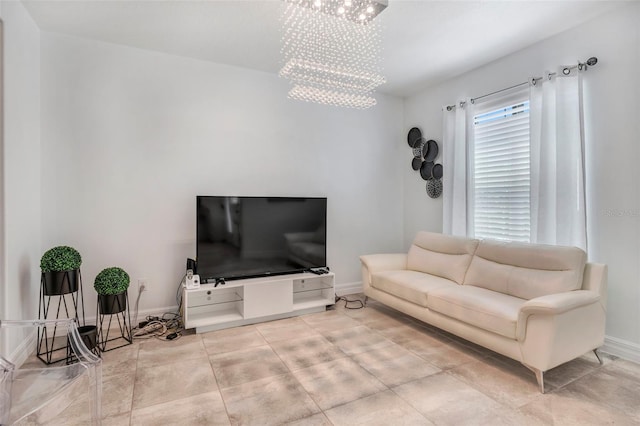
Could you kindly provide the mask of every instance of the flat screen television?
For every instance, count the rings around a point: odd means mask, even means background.
[[[227,280],[302,272],[311,268],[326,267],[326,221],[327,199],[323,198],[203,196],[197,196],[197,270],[202,283],[210,283],[222,279]]]

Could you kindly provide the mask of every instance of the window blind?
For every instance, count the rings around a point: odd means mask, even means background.
[[[473,150],[474,154],[473,187],[474,194],[473,207],[474,233],[476,238],[491,238],[526,242],[530,242],[530,145],[529,122],[529,101],[525,100],[479,114],[474,117],[474,139]]]

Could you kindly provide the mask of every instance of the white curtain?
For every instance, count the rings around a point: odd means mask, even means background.
[[[452,108],[443,107],[443,163],[444,167],[443,186],[443,232],[451,235],[466,236],[468,231],[467,212],[467,176],[468,166],[467,159],[468,155],[466,137],[466,113],[465,108],[466,102],[460,102]]]
[[[567,76],[560,69],[554,77],[549,73],[541,80],[530,86],[531,171],[531,242],[550,244],[575,246],[587,250],[584,155],[584,136],[581,73],[573,68]]]

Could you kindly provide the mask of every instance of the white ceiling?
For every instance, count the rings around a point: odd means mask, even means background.
[[[388,82],[379,90],[386,93],[403,96],[463,73],[575,26],[625,3],[613,1],[454,1],[389,0],[389,6],[380,16],[384,21],[384,47],[383,68]],[[281,0],[214,0],[200,1],[178,0],[165,1],[143,0],[130,1],[104,0],[79,0],[73,1],[51,0],[21,0],[42,30],[153,50],[274,73],[280,69],[280,42],[279,19],[283,6]]]

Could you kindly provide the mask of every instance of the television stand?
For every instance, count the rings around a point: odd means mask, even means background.
[[[228,328],[323,311],[330,305],[335,304],[335,275],[330,272],[322,275],[304,273],[227,281],[224,285],[204,284],[197,289],[188,290],[183,286],[183,321],[187,329],[195,328],[198,333]]]

